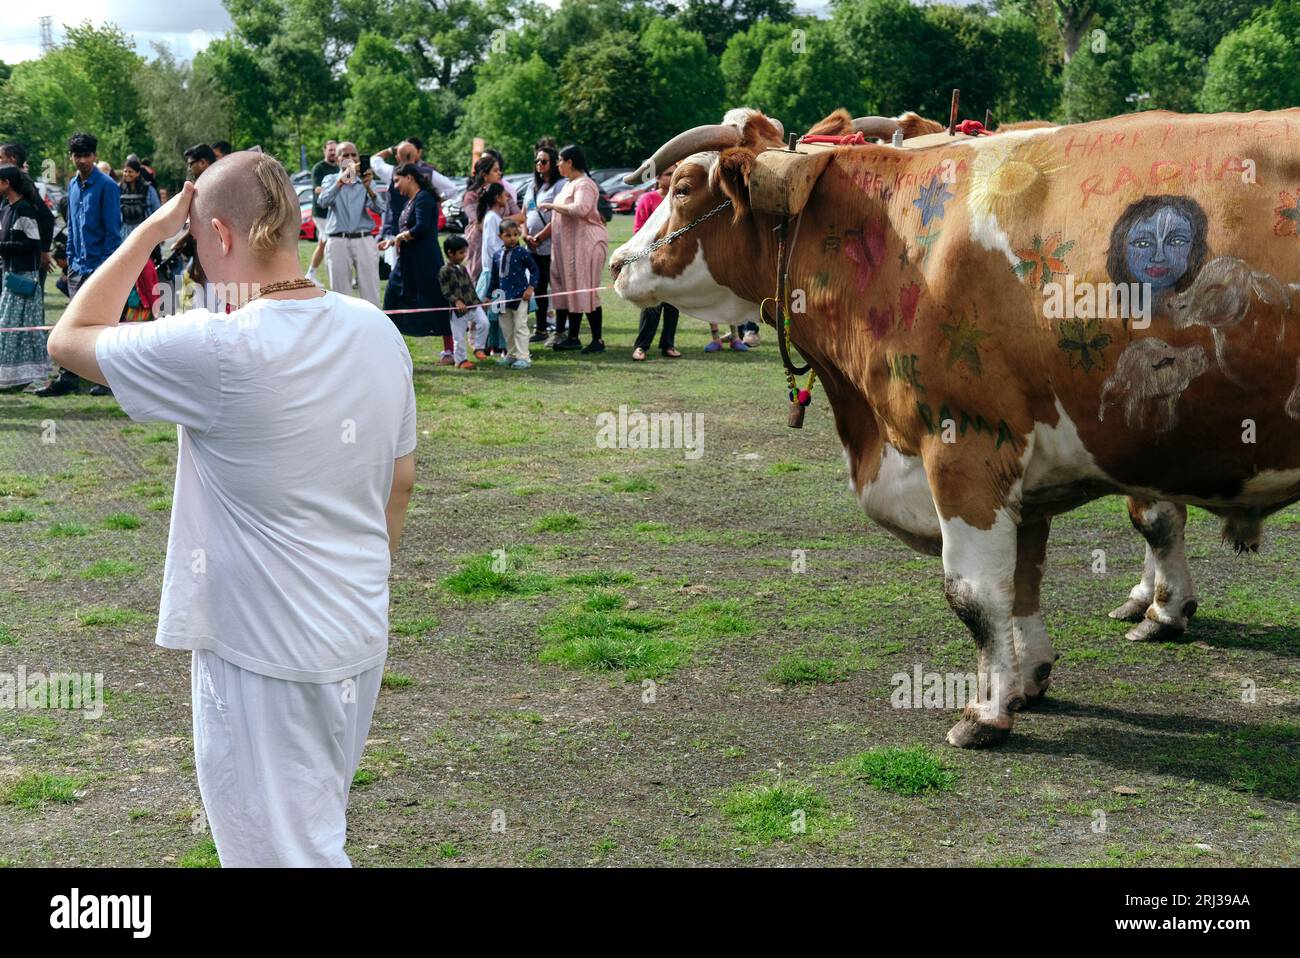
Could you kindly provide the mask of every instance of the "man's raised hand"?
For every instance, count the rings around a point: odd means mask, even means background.
[[[172,237],[183,229],[188,218],[195,187],[193,182],[186,181],[180,191],[150,216],[146,220],[144,225],[162,240]]]

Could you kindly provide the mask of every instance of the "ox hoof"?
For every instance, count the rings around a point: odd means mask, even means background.
[[[1144,619],[1141,623],[1127,633],[1126,638],[1131,641],[1140,642],[1159,642],[1174,641],[1182,637],[1185,632],[1185,627],[1160,622],[1150,619]]]
[[[1011,721],[1009,715],[1005,725],[983,722],[968,718],[963,718],[949,732],[946,739],[948,744],[961,748],[985,748],[1003,744],[1011,732]]]
[[[1143,620],[1150,603],[1134,599],[1129,599],[1123,604],[1109,613],[1109,618],[1127,622],[1138,622]]]

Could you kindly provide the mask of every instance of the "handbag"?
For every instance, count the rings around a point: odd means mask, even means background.
[[[5,288],[18,295],[29,298],[34,296],[38,287],[38,283],[35,279],[12,272],[6,272],[4,278]]]

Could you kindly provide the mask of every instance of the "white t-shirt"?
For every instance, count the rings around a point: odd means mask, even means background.
[[[402,336],[383,312],[364,300],[330,293],[306,301],[260,299],[229,315],[199,309],[160,320],[109,328],[97,338],[96,357],[119,403],[133,420],[178,422],[177,472],[156,642],[173,649],[208,649],[241,668],[276,678],[319,683],[338,681],[382,663],[387,652],[389,548],[385,513],[396,459],[411,453],[417,444],[412,362]]]
[[[500,236],[500,229],[503,219],[497,211],[493,209],[487,211],[484,217],[482,228],[481,265],[483,272],[490,274],[495,253],[504,247],[504,242]]]

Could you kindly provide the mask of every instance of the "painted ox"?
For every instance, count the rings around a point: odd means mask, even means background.
[[[1254,297],[1251,323],[1233,322],[1232,377],[1216,358],[1215,327],[1178,308],[1209,262],[1228,254],[1285,285],[1300,277],[1300,111],[1203,116],[1148,113],[1077,126],[1023,130],[905,151],[882,145],[834,147],[800,212],[788,221],[785,272],[807,309],[791,315],[790,339],[816,371],[833,411],[854,491],[868,515],[909,545],[943,557],[945,598],[973,635],[979,656],[980,693],[947,735],[953,745],[979,748],[1007,737],[1016,713],[1046,693],[1056,656],[1041,615],[1040,586],[1051,517],[1102,495],[1127,494],[1134,523],[1174,570],[1184,567],[1180,529],[1189,502],[1224,516],[1230,529],[1255,530],[1263,517],[1300,498],[1300,425],[1295,421],[1300,324],[1285,324],[1286,304]],[[703,320],[731,324],[749,318],[778,287],[781,218],[752,208],[749,183],[764,152],[783,148],[778,126],[756,111],[730,111],[721,125],[687,131],[663,146],[647,164],[656,169],[679,161],[666,201],[611,261],[618,294],[640,306],[666,301]],[[1154,579],[1153,604],[1186,615],[1191,580]],[[1087,308],[1059,310],[1059,285],[1068,278],[1076,289],[1110,288]],[[809,132],[845,135],[855,122],[841,110]],[[1117,310],[1113,289],[1123,285],[1149,308]]]
[[[1113,619],[1135,624],[1125,636],[1132,641],[1170,641],[1183,636],[1198,606],[1185,549],[1186,508],[1177,504],[1129,496],[1126,505],[1131,522],[1145,540],[1143,574],[1126,601],[1108,614]],[[1252,293],[1267,302],[1278,302],[1289,295],[1296,302],[1297,283],[1288,290],[1266,275],[1254,274],[1242,260],[1222,256],[1201,270],[1192,285],[1167,304],[1176,325],[1199,323],[1221,331],[1213,334],[1217,355],[1226,375],[1233,376],[1223,356],[1224,329],[1245,318]],[[1263,526],[1257,517],[1235,511],[1222,516],[1221,538],[1233,545],[1238,555],[1259,551]],[[947,131],[944,124],[907,111],[875,129],[887,143],[896,129],[908,140]],[[1140,391],[1119,370],[1106,381],[1110,391],[1103,390],[1103,408],[1116,394],[1124,394],[1128,403],[1136,402]],[[1025,121],[997,126],[998,133],[1055,127],[1048,121]],[[1300,419],[1300,364],[1297,366],[1297,386],[1286,409],[1293,418]],[[1153,371],[1169,367],[1168,354],[1164,366],[1153,365]],[[1187,353],[1194,364],[1199,353]],[[1161,375],[1167,378],[1175,374],[1168,370]]]

